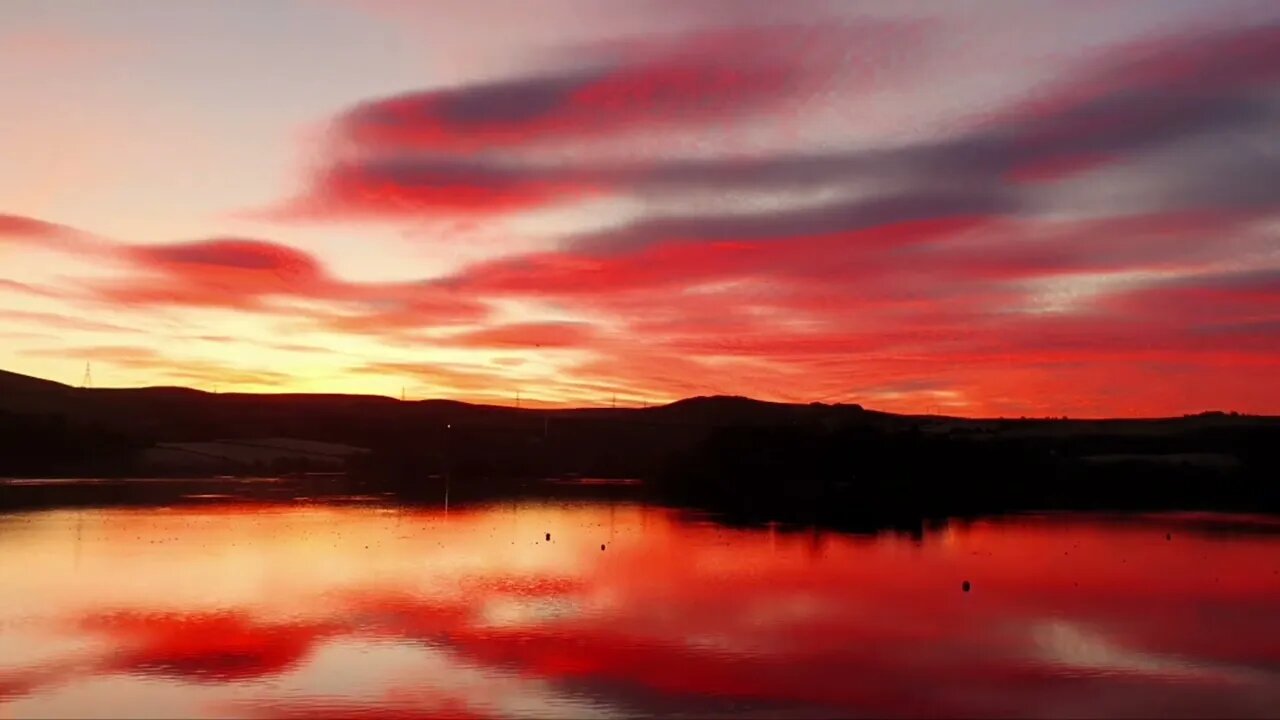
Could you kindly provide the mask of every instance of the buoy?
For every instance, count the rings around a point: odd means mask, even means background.
[[[1170,533],[1166,533],[1166,540],[1171,540],[1171,535]]]
[[[602,552],[603,551],[605,550],[605,545],[603,544],[601,544],[600,548]]]
[[[969,592],[971,587],[970,581],[966,580],[962,582],[962,590],[965,592]]]
[[[549,532],[545,534],[545,537],[546,541],[549,541],[551,537],[551,535]]]

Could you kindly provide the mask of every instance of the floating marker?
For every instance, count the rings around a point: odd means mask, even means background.
[[[604,551],[605,549],[605,544],[601,544],[600,547],[601,551]]]
[[[970,581],[966,580],[962,582],[962,590],[965,592],[969,592],[971,587]]]
[[[551,537],[551,535],[549,532],[545,534],[545,537],[546,541],[550,541]]]

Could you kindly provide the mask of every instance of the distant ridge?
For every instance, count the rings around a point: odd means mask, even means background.
[[[115,388],[77,388],[60,382],[38,378],[0,369],[0,410],[5,407],[4,397],[13,393],[53,393],[134,394],[154,396],[168,395],[231,398],[252,398],[274,403],[292,400],[305,402],[349,400],[358,402],[407,404],[460,408],[487,408],[507,411],[533,413],[595,411],[622,411],[646,409],[630,407],[615,408],[604,405],[575,407],[529,408],[495,405],[440,398],[401,401],[390,396],[346,393],[263,393],[229,392],[214,393],[182,386],[147,386]],[[727,412],[770,408],[807,407],[803,405],[760,400],[744,396],[714,395],[685,398],[662,405],[650,405],[647,410],[694,410],[716,414]],[[853,404],[831,405],[831,407],[861,407]]]
[[[351,407],[414,408],[432,415],[471,414],[501,414],[513,416],[585,416],[604,417],[639,413],[655,418],[676,418],[699,423],[759,422],[834,413],[863,412],[892,421],[947,423],[1022,423],[1038,426],[1049,424],[1109,423],[1114,424],[1182,421],[1191,419],[1233,421],[1248,418],[1269,420],[1280,416],[1239,415],[1213,410],[1173,417],[1127,418],[971,418],[941,415],[905,415],[869,410],[855,403],[790,403],[761,400],[739,395],[696,396],[644,408],[599,406],[535,408],[482,404],[441,398],[406,401],[383,395],[329,393],[273,393],[211,392],[180,386],[149,386],[126,388],[81,388],[0,369],[0,410],[23,412],[69,412],[107,405],[118,412],[135,400],[143,405],[139,410],[154,410],[156,405],[168,407],[186,403],[210,403],[223,407],[269,406],[277,409],[292,403],[309,408],[328,405]]]
[[[49,390],[60,389],[71,390],[70,386],[55,381],[38,378],[0,369],[0,390],[7,392],[13,392],[31,390]]]
[[[1274,448],[1280,441],[1280,419],[1214,413],[1163,419],[971,419],[883,413],[852,405],[777,403],[736,396],[700,396],[654,407],[538,409],[472,404],[450,400],[407,401],[372,395],[211,393],[178,387],[90,389],[0,371],[0,474],[18,477],[139,476],[191,471],[194,462],[210,474],[336,470],[339,460],[305,448],[363,448],[370,452],[341,459],[341,466],[367,477],[400,478],[411,487],[445,471],[477,480],[564,476],[631,478],[686,477],[721,500],[735,497],[747,482],[753,507],[771,507],[778,501],[774,491],[838,487],[852,475],[903,488],[926,482],[899,499],[950,497],[952,505],[963,504],[951,480],[960,471],[988,478],[987,497],[1013,497],[1028,477],[1049,483],[1045,494],[1022,498],[1029,505],[1112,497],[1110,485],[1144,473],[1151,493],[1159,496],[1168,487],[1218,488],[1243,498],[1263,487],[1256,478],[1277,476]],[[1169,496],[1192,500],[1200,495]]]
[[[730,396],[697,397],[645,408],[624,407],[530,408],[477,404],[445,399],[406,401],[379,395],[304,393],[211,393],[185,387],[81,388],[0,370],[0,411],[57,416],[159,441],[187,441],[228,437],[289,436],[336,442],[356,438],[366,442],[363,431],[371,427],[398,424],[429,425],[456,423],[476,427],[541,427],[546,422],[620,422],[671,425],[713,425],[790,423],[799,415],[812,415],[816,408]],[[827,412],[859,413],[859,405],[819,406]]]

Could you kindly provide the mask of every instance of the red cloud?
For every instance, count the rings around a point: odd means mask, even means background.
[[[30,217],[8,214],[0,214],[0,246],[7,242],[74,253],[79,252],[95,252],[99,245],[88,235],[74,228]]]
[[[36,295],[74,297],[130,307],[206,307],[293,314],[287,303],[292,300],[316,301],[334,304],[341,309],[308,312],[306,318],[326,327],[349,332],[382,332],[395,328],[415,328],[473,322],[483,319],[489,311],[483,302],[432,282],[361,283],[344,281],[332,276],[318,260],[304,251],[278,243],[246,238],[219,238],[170,244],[132,245],[98,239],[65,226],[18,216],[0,216],[0,240],[7,235],[63,251],[123,262],[136,272],[107,281],[86,281],[74,292],[60,293],[1,278],[0,289]]]
[[[365,148],[423,148],[458,152],[505,146],[518,146],[546,138],[580,137],[654,125],[711,121],[774,100],[786,89],[789,72],[781,68],[735,68],[727,64],[721,67],[659,62],[640,66],[547,77],[527,78],[488,85],[406,95],[360,105],[339,121],[345,138]]]
[[[1209,388],[1232,389],[1240,409],[1262,409],[1280,399],[1240,383],[1275,366],[1278,321],[1273,279],[1268,274],[1230,275],[1214,269],[1226,255],[1266,250],[1264,237],[1248,231],[1255,215],[1203,212],[1051,221],[976,215],[882,223],[851,231],[788,236],[728,234],[738,226],[684,222],[646,227],[647,243],[532,254],[479,263],[450,277],[416,282],[361,283],[339,280],[308,252],[265,241],[231,238],[165,245],[104,245],[107,256],[127,261],[137,272],[105,286],[88,284],[90,298],[138,307],[189,306],[231,308],[302,320],[311,328],[373,336],[406,348],[456,347],[497,351],[572,348],[574,365],[537,382],[542,402],[596,403],[616,392],[630,402],[666,400],[696,394],[746,394],[781,400],[846,399],[888,409],[915,410],[942,402],[966,414],[1052,412],[1105,414],[1121,393],[1149,412],[1192,411],[1188,398],[1213,399],[1211,391],[1171,394],[1130,374],[1128,364],[1198,367]],[[357,372],[415,378],[434,394],[503,403],[530,380],[510,375],[509,359],[481,366],[371,361]],[[100,347],[35,351],[89,358],[183,382],[262,385],[288,383],[285,373],[181,362],[142,347]],[[592,323],[514,323],[445,334],[422,331],[487,322],[491,302],[525,299],[551,303]],[[1092,289],[1090,277],[1148,271],[1123,284]]]
[[[4,214],[0,214],[0,237],[25,237],[46,238],[59,237],[68,233],[70,228],[29,217]]]
[[[204,305],[246,308],[260,305],[265,297],[283,295],[313,296],[331,285],[318,263],[308,255],[281,245],[254,240],[232,239],[216,239],[198,242],[155,246],[135,246],[122,248],[121,254],[145,272],[146,277],[101,288],[102,294],[113,300],[128,304]]]
[[[805,237],[784,237],[749,241],[719,240],[707,242],[697,238],[672,238],[630,253],[611,255],[556,252],[500,260],[479,265],[447,281],[450,286],[482,293],[577,296],[612,295],[630,291],[650,291],[756,277],[806,279],[838,274],[852,262],[898,248],[932,241],[990,222],[989,218],[953,217],[888,224],[856,231]]]
[[[1189,362],[1214,375],[1227,366],[1262,368],[1274,364],[1276,327],[1258,320],[1277,317],[1265,277],[1246,287],[1195,275],[1223,249],[1207,242],[1228,227],[1244,228],[1248,218],[1204,213],[1065,222],[955,220],[895,224],[853,233],[754,242],[666,242],[619,254],[546,253],[476,265],[445,283],[472,294],[547,299],[591,316],[610,317],[623,328],[617,336],[592,338],[582,346],[596,355],[561,380],[557,392],[576,397],[580,388],[621,391],[633,397],[671,398],[696,394],[745,392],[770,398],[798,400],[834,396],[903,410],[953,396],[969,413],[1004,407],[985,403],[984,396],[1053,398],[1046,407],[1071,396],[1070,384],[1087,382],[1101,392],[1089,364]],[[1183,277],[1186,288],[1104,289],[1094,298],[1082,273],[1121,273],[1158,267]],[[1060,309],[1043,313],[1034,281],[1081,282],[1083,296]],[[1010,387],[1010,366],[1033,372],[1065,364],[1074,366],[1057,374],[1064,381]],[[1187,409],[1153,393],[1142,401],[1167,413]],[[1234,350],[1204,347],[1204,333],[1235,339]],[[1071,407],[1071,412],[1101,413],[1100,394]],[[1253,321],[1216,330],[1186,322],[1192,317],[1214,326],[1229,319]],[[1183,301],[1189,309],[1175,316],[1166,312]],[[1280,398],[1254,396],[1255,403],[1274,403]]]
[[[1016,182],[1032,182],[1069,176],[1110,162],[1123,160],[1132,152],[1189,136],[1222,134],[1267,121],[1266,96],[1280,77],[1280,25],[1263,26],[1150,38],[1120,45],[1104,52],[1044,92],[999,114],[1014,129],[1016,162],[1007,175]]]
[[[127,306],[195,306],[268,311],[274,302],[286,299],[328,300],[376,307],[385,314],[390,307],[420,313],[433,308],[445,315],[456,315],[458,320],[473,319],[481,313],[477,305],[458,299],[450,305],[444,298],[448,293],[419,284],[349,283],[334,279],[312,255],[284,245],[254,239],[224,238],[160,245],[129,245],[94,239],[78,231],[43,221],[7,216],[0,232],[8,231],[16,237],[37,238],[42,245],[62,251],[124,262],[138,272],[133,276],[105,281],[87,281],[77,293],[91,299]],[[1,280],[0,288],[31,294],[58,295],[52,292],[11,280]]]
[[[326,327],[349,332],[386,332],[394,329],[471,322],[484,318],[487,311],[481,302],[430,283],[356,283],[335,279],[313,256],[289,246],[257,240],[226,238],[169,245],[117,246],[112,254],[130,262],[139,272],[136,276],[90,286],[92,296],[104,302],[133,306],[176,306],[213,307],[297,315],[288,305],[289,300],[323,301],[346,309],[306,312],[304,317]]]
[[[1199,328],[1231,328],[1237,331],[1233,346],[1238,348],[1241,340],[1237,333],[1250,327],[1268,336],[1274,350],[1280,354],[1280,269],[1262,270],[1192,276],[1151,284],[1132,292],[1110,297],[1103,308],[1112,313],[1148,316],[1161,319],[1161,326],[1190,330]],[[1280,362],[1280,355],[1273,360]]]
[[[289,219],[323,218],[334,215],[378,217],[404,215],[419,215],[432,210],[463,214],[497,212],[533,208],[600,192],[600,185],[572,179],[456,174],[441,170],[400,169],[369,164],[343,163],[330,167],[314,179],[308,194],[267,215]]]
[[[177,245],[137,246],[129,251],[141,263],[163,268],[185,268],[194,267],[207,272],[240,271],[268,271],[277,275],[313,279],[321,275],[319,264],[307,254],[281,245],[261,241],[231,238],[208,240]]]
[[[857,74],[848,59],[850,45],[877,57],[916,41],[916,34],[900,23],[863,23],[856,25],[785,25],[729,28],[641,42],[615,42],[576,51],[568,68],[412,93],[364,102],[337,118],[327,161],[311,179],[303,195],[265,214],[282,219],[396,216],[434,211],[461,214],[506,212],[550,205],[587,196],[623,192],[649,174],[646,168],[588,168],[571,163],[540,167],[525,166],[522,152],[533,148],[684,128],[698,128],[754,114],[791,112],[809,94],[831,83],[834,75]]]
[[[710,162],[660,162],[601,168],[575,158],[554,166],[527,165],[519,151],[549,140],[569,147],[600,134],[626,140],[625,132],[718,122],[757,112],[781,113],[801,95],[844,71],[840,51],[852,45],[883,50],[884,37],[914,41],[898,27],[817,29],[777,26],[714,32],[611,54],[567,71],[417,93],[367,103],[348,112],[335,124],[345,152],[317,175],[305,196],[285,209],[285,216],[393,216],[434,211],[481,213],[529,209],[594,194],[692,188],[728,193],[744,187],[761,191],[906,176],[908,199],[943,175],[987,205],[1017,206],[1025,184],[1058,179],[1208,138],[1241,132],[1265,135],[1273,114],[1267,88],[1278,79],[1275,26],[1169,37],[1110,48],[1030,100],[1014,103],[976,129],[917,145],[816,158],[796,156]],[[1224,177],[1211,189],[1194,184],[1203,173],[1189,172],[1189,188],[1167,202],[1212,207],[1274,205],[1278,170],[1255,157],[1253,166],[1231,155],[1238,177]],[[505,147],[501,163],[481,151]]]
[[[1020,106],[1020,112],[1069,113],[1073,108],[1122,92],[1136,96],[1152,92],[1210,92],[1267,85],[1280,79],[1280,25],[1264,24],[1203,33],[1187,33],[1145,38],[1123,43],[1100,54],[1049,92]]]
[[[568,71],[409,94],[360,104],[337,121],[341,137],[363,149],[424,149],[462,153],[491,147],[518,146],[545,139],[616,133],[630,128],[697,124],[718,121],[772,107],[812,86],[815,72],[830,72],[832,66],[806,62],[820,48],[831,49],[872,33],[854,33],[826,28],[776,27],[722,31],[640,46],[610,48],[607,55]]]

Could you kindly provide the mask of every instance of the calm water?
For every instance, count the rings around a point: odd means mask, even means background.
[[[145,508],[51,509],[0,514],[0,717],[295,717],[310,716],[617,717],[653,715],[860,716],[1277,716],[1280,712],[1280,521],[1216,516],[1050,516],[949,524],[918,538],[727,528],[674,511],[626,503],[527,500],[451,510],[326,503],[264,504],[205,496],[200,504]]]

